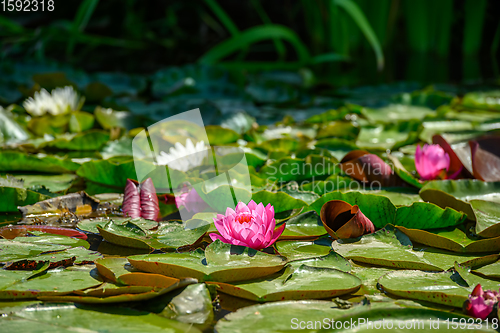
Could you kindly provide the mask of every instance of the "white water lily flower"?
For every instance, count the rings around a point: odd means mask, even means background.
[[[73,88],[72,86],[65,86],[67,87],[53,89],[51,93],[44,89],[39,92],[35,92],[34,98],[30,97],[23,104],[23,106],[28,113],[33,116],[44,116],[47,112],[53,115],[59,115],[68,113],[72,111],[79,110],[83,104],[83,100]]]
[[[178,142],[175,143],[174,147],[171,147],[168,153],[161,151],[157,158],[157,165],[167,165],[171,168],[184,172],[201,165],[208,152],[208,148],[203,141],[198,141],[195,146],[189,137],[186,141],[185,146]]]

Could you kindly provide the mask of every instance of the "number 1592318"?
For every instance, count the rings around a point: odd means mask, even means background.
[[[19,12],[23,11],[26,12],[35,11],[33,12],[40,11],[54,11],[55,5],[54,0],[4,0],[0,1],[1,7],[4,12],[12,12],[14,11]]]

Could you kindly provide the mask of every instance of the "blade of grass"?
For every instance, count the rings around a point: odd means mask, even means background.
[[[210,8],[225,27],[230,33],[232,36],[236,36],[240,34],[240,30],[238,29],[236,25],[226,13],[219,5],[215,0],[205,0],[205,2]]]
[[[88,23],[99,1],[100,0],[84,0],[78,8],[75,18],[72,25],[72,35],[69,40],[66,51],[66,53],[68,56],[72,54],[75,46],[76,40],[75,36],[78,32],[82,32],[84,30]]]
[[[381,46],[378,39],[366,18],[362,11],[359,8],[352,0],[333,0],[337,5],[345,10],[351,17],[354,20],[358,27],[365,36],[375,52],[377,64],[377,69],[382,70],[384,66],[384,57]]]
[[[279,25],[265,25],[250,28],[240,33],[240,35],[228,39],[215,46],[201,57],[199,63],[212,64],[219,62],[224,58],[234,52],[250,46],[254,43],[265,40],[277,38],[283,39],[289,41],[295,49],[299,62],[305,64],[309,62],[310,58],[309,52],[295,32],[285,26]]]
[[[260,2],[260,0],[251,0],[251,2],[255,9],[257,13],[265,25],[266,24],[272,24],[272,22],[262,6]],[[274,37],[273,42],[274,44],[277,52],[279,61],[284,61],[286,57],[286,50],[285,46],[281,40]]]

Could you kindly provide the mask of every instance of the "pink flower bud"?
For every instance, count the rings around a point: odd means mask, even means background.
[[[421,145],[417,146],[415,156],[415,166],[417,171],[421,177],[422,180],[432,180],[437,178],[444,170],[448,171],[450,164],[450,158],[448,154],[437,144],[431,145],[425,144],[421,150],[420,146]]]

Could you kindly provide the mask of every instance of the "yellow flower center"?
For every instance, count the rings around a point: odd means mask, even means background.
[[[252,216],[249,214],[241,214],[235,217],[235,221],[241,223],[239,224],[246,223],[252,222],[251,221]]]

